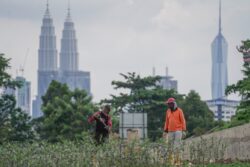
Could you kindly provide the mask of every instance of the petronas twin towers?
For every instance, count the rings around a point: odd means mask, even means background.
[[[74,28],[74,24],[71,18],[70,12],[70,8],[68,8],[68,13],[66,19],[64,23],[64,27],[62,35],[60,56],[59,62],[60,66],[58,66],[58,53],[56,47],[56,41],[55,28],[53,24],[53,20],[50,14],[49,6],[47,2],[47,7],[44,15],[41,29],[39,50],[38,51],[38,94],[36,98],[33,102],[33,110],[32,114],[33,118],[37,117],[42,116],[41,107],[42,102],[41,98],[46,92],[49,85],[52,80],[56,80],[65,83],[69,86],[71,90],[76,89],[74,88],[85,89],[90,95],[90,73],[83,71],[79,71],[79,57],[77,45],[76,33]]]

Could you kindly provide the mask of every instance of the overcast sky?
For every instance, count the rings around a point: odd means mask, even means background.
[[[165,71],[166,65],[169,69],[169,74],[178,80],[178,89],[179,93],[187,93],[192,89],[197,91],[201,96],[203,100],[211,99],[211,43],[218,32],[218,8],[219,0],[70,0],[72,18],[75,24],[76,33],[78,41],[79,61],[80,70],[91,71],[91,90],[94,96],[94,101],[109,97],[109,95],[115,92],[111,85],[111,80],[121,80],[122,78],[119,73],[135,72],[143,76],[151,75],[153,66],[156,68],[156,74],[161,75],[165,75]],[[0,0],[0,52],[5,53],[7,57],[11,58],[11,64],[12,68],[10,72],[15,78],[16,72],[20,66],[24,65],[24,75],[27,79],[32,82],[32,99],[36,95],[37,89],[38,47],[42,21],[46,5],[46,0]],[[240,44],[240,41],[245,39],[250,38],[250,0],[222,0],[222,32],[228,43],[228,71],[229,85],[242,78],[241,70],[242,68],[242,57],[236,50],[236,46]],[[49,0],[50,11],[53,18],[56,33],[58,54],[60,51],[60,40],[62,36],[63,23],[66,17],[68,0]],[[27,53],[27,58],[25,63],[25,56]],[[235,95],[229,98],[237,98]]]

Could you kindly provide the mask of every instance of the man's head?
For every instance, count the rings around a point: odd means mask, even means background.
[[[110,105],[106,105],[104,106],[103,107],[103,112],[107,113],[108,115],[111,109]]]
[[[171,110],[172,111],[176,110],[177,106],[177,104],[174,98],[170,97],[172,98],[169,98],[166,102],[167,105]]]

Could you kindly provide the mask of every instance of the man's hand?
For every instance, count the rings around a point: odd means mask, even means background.
[[[101,115],[97,112],[93,114],[93,117],[97,118]]]
[[[162,136],[165,140],[167,137],[168,133],[167,132],[163,132],[163,136]]]
[[[106,128],[110,134],[111,132],[111,127],[109,126],[105,126],[105,130]]]
[[[182,138],[185,138],[187,134],[186,131],[182,131]]]
[[[105,119],[100,117],[99,119],[104,125],[105,123]]]

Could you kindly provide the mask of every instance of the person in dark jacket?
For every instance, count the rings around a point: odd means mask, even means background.
[[[98,111],[93,114],[93,115],[88,118],[88,122],[91,123],[96,122],[95,135],[95,139],[97,144],[100,144],[106,142],[109,137],[110,131],[111,133],[112,123],[111,118],[109,114],[109,113],[111,109],[109,105],[105,105],[101,111]]]

